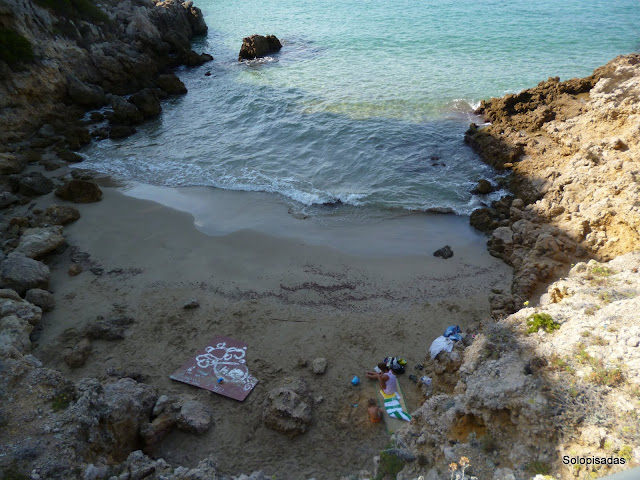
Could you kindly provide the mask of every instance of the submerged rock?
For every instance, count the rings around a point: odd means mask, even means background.
[[[239,61],[260,58],[270,54],[278,52],[282,48],[282,44],[276,36],[272,35],[263,36],[261,35],[251,35],[253,36],[243,38],[243,42],[240,50],[238,59]]]

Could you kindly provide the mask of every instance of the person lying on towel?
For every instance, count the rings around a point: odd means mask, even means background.
[[[392,371],[385,365],[387,364],[381,362],[377,366],[376,370],[380,371],[367,371],[366,376],[371,379],[379,381],[381,389],[385,394],[390,395],[397,393],[398,388],[397,385],[397,381],[396,377]]]

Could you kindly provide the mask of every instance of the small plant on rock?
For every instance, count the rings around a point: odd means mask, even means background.
[[[0,59],[10,65],[33,60],[34,56],[31,44],[27,39],[12,30],[0,27]]]
[[[535,313],[528,317],[527,322],[529,327],[526,333],[529,334],[538,332],[541,329],[548,333],[550,333],[560,328],[560,324],[554,321],[550,315],[546,313]]]
[[[67,393],[63,393],[58,395],[52,399],[51,405],[54,412],[57,412],[66,409],[69,405],[71,401],[70,395]]]
[[[539,475],[537,474],[545,475],[550,474],[551,468],[547,463],[540,461],[534,461],[527,464],[525,468],[528,473],[532,475]]]
[[[600,336],[596,335],[597,336],[593,336],[591,341],[593,345],[602,346],[604,346],[609,345],[609,341]]]
[[[394,448],[394,445],[390,443],[380,454],[380,458],[378,466],[378,471],[375,480],[381,480],[389,476],[395,480],[397,474],[404,468],[405,462],[397,456],[389,452],[388,449]]]
[[[615,275],[617,272],[605,266],[592,266],[589,270],[590,273],[597,276],[606,277],[613,275]]]
[[[623,458],[628,462],[630,462],[632,458],[632,447],[629,445],[623,445],[619,450],[617,453],[619,457]]]

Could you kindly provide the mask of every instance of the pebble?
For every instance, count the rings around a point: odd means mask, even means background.
[[[314,373],[318,375],[324,374],[326,370],[327,365],[327,361],[326,358],[321,357],[313,360],[312,364]]]

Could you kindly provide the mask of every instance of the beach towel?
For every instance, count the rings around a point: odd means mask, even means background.
[[[403,420],[409,422],[411,419],[411,415],[403,410],[398,394],[394,393],[390,395],[385,394],[381,389],[380,393],[384,401],[385,410],[389,417],[398,419]]]

